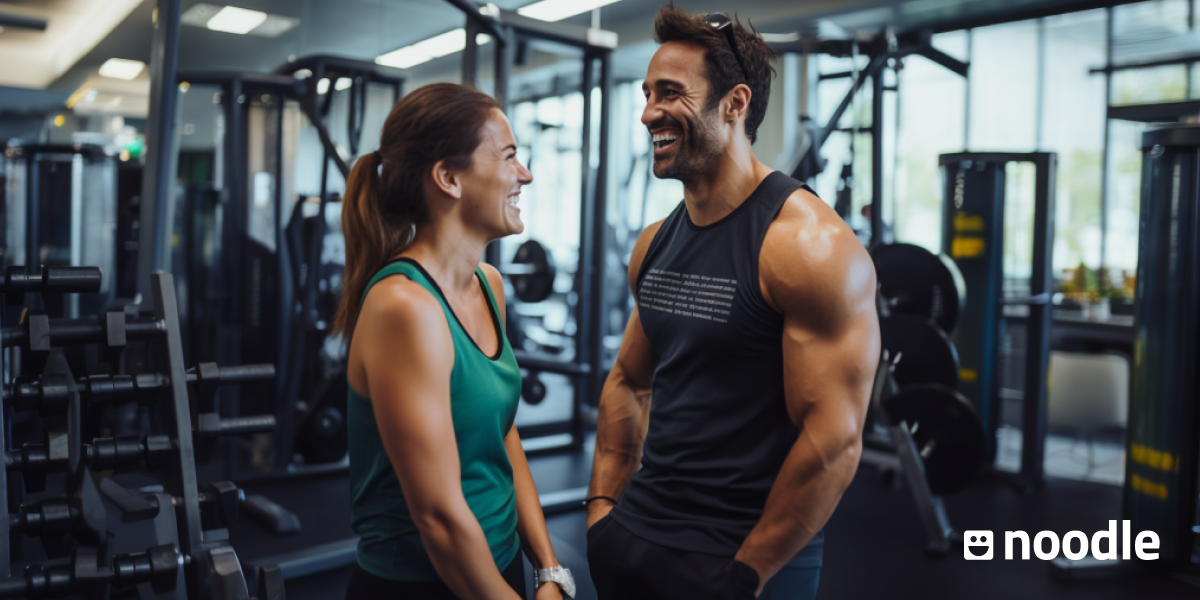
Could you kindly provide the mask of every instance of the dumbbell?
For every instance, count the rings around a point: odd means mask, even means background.
[[[124,468],[142,463],[149,472],[167,465],[174,447],[167,435],[154,435],[143,438],[96,438],[89,444],[84,445],[84,459],[89,467],[98,471]],[[6,470],[21,472],[27,491],[36,492],[43,491],[46,473],[59,471],[66,468],[67,461],[66,450],[61,443],[49,440],[47,444],[26,444],[19,450],[9,451],[6,455]],[[65,443],[65,433],[61,439]]]
[[[113,556],[109,565],[101,566],[97,549],[79,546],[74,550],[69,564],[47,567],[40,565],[27,566],[23,576],[0,578],[0,598],[47,598],[95,592],[106,586],[124,587],[149,582],[153,590],[159,594],[175,590],[179,569],[185,561],[175,544],[167,544],[150,548],[143,552],[137,552]]]
[[[92,407],[109,403],[135,400],[144,403],[153,402],[153,392],[169,388],[169,378],[159,373],[132,375],[95,375],[81,378],[74,383],[82,396]],[[65,374],[49,373],[40,375],[37,379],[21,379],[3,391],[5,404],[19,410],[36,410],[43,416],[61,414],[65,412],[69,403],[70,382]],[[236,384],[273,379],[275,367],[271,364],[219,367],[214,363],[203,363],[187,371],[187,383],[197,385],[203,393],[209,393],[217,386],[225,384]]]
[[[545,398],[547,391],[545,384],[539,378],[540,373],[535,371],[530,371],[522,380],[521,396],[529,405],[537,405]]]

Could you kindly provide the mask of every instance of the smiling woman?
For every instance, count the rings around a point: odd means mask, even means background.
[[[532,174],[516,159],[516,143],[507,119],[492,98],[460,84],[433,84],[414,91],[397,104],[384,125],[379,150],[359,159],[348,180],[342,220],[346,243],[345,286],[335,329],[349,336],[347,414],[353,530],[360,536],[356,565],[345,598],[515,598],[525,590],[520,551],[566,589],[574,589],[569,572],[557,565],[537,494],[514,422],[521,386],[520,371],[504,331],[504,289],[497,270],[479,262],[488,242],[523,231],[518,204],[522,187],[532,182]],[[543,585],[538,600],[560,600],[559,587]]]

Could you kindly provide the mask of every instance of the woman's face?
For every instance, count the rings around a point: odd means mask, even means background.
[[[492,239],[523,232],[524,225],[520,217],[519,199],[522,186],[532,183],[532,174],[517,160],[517,146],[508,121],[501,111],[493,109],[493,114],[484,127],[480,143],[472,155],[472,167],[461,175],[465,216],[488,231]]]

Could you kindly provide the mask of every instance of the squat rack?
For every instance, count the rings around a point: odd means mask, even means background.
[[[546,43],[578,49],[583,52],[582,63],[583,128],[581,154],[581,197],[579,258],[574,289],[578,294],[573,313],[577,325],[575,358],[570,361],[563,361],[518,349],[514,352],[523,369],[566,375],[574,382],[574,395],[568,429],[572,441],[564,447],[577,451],[583,447],[584,427],[581,408],[584,402],[593,403],[600,391],[604,367],[602,342],[603,288],[606,230],[608,162],[612,105],[612,52],[618,43],[616,34],[605,30],[564,23],[549,23],[491,6],[477,7],[464,0],[447,0],[466,14],[466,43],[462,58],[463,84],[477,88],[479,81],[479,47],[476,40],[478,34],[489,34],[494,44],[494,97],[507,114],[512,103],[510,86],[512,71],[517,62],[518,50],[531,44]],[[499,244],[488,245],[485,257],[487,262],[500,268]],[[598,121],[594,123],[592,91],[598,88],[601,94]],[[593,135],[598,135],[599,162],[596,168],[591,168]]]

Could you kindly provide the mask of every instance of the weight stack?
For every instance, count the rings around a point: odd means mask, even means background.
[[[1143,157],[1135,318],[1135,345],[1127,445],[1124,507],[1134,531],[1152,530],[1161,537],[1161,566],[1196,569],[1191,559],[1198,548],[1193,528],[1197,523],[1197,456],[1200,445],[1200,420],[1197,384],[1200,303],[1200,125],[1171,125],[1145,131],[1142,140]]]

